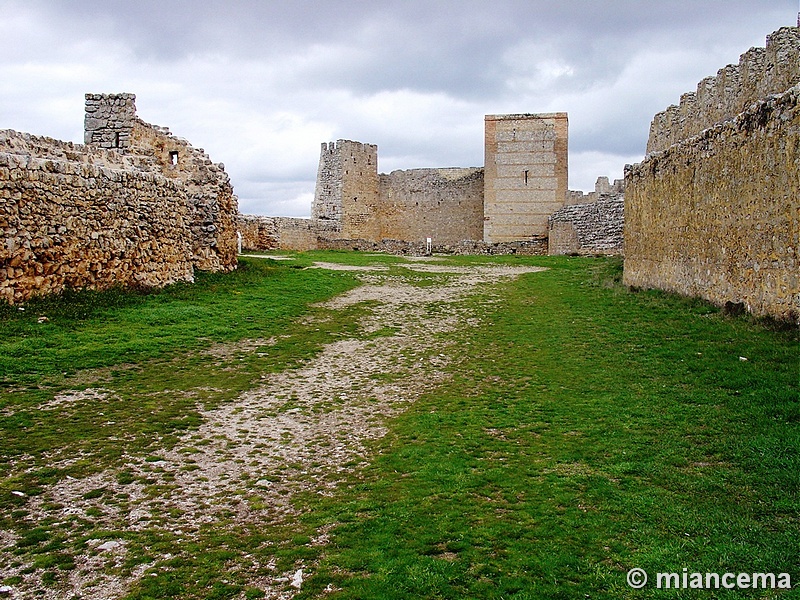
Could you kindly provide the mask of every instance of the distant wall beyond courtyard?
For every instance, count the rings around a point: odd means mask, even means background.
[[[439,169],[420,169],[397,171],[379,176],[380,220],[380,239],[394,239],[412,242],[425,242],[430,237],[435,244],[450,244],[465,240],[481,240],[483,233],[483,199],[484,187],[483,168],[443,168]]]
[[[401,170],[379,176],[377,146],[348,140],[340,140],[322,144],[311,219],[340,223],[340,239],[376,241],[399,240],[416,243],[431,239],[433,243],[450,244],[464,240],[485,241],[490,243],[535,240],[547,235],[547,217],[566,203],[568,176],[568,121],[566,113],[490,115],[485,117],[485,166],[468,168],[436,168]]]

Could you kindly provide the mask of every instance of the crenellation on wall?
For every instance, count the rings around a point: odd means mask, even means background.
[[[683,95],[678,106],[671,106],[655,116],[651,124],[647,150],[648,154],[663,150],[680,141],[697,135],[705,129],[732,118],[746,110],[749,106],[768,96],[781,93],[800,82],[800,30],[796,27],[784,27],[769,35],[764,48],[753,48],[742,54],[738,64],[725,66],[714,76],[705,78],[698,83],[697,90]]]
[[[625,184],[624,179],[616,179],[611,183],[608,177],[602,176],[596,180],[594,191],[587,193],[571,190],[568,193],[567,200],[565,206],[580,204],[587,204],[595,202],[602,197],[607,196],[620,196],[624,195]]]

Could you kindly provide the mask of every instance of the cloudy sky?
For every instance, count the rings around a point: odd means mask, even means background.
[[[568,111],[570,124],[570,189],[592,190],[596,177],[622,178],[624,164],[641,161],[652,116],[750,48],[764,45],[767,33],[796,22],[798,0],[369,0],[0,0],[0,127],[82,143],[83,93],[134,92],[139,116],[149,123],[165,126],[226,165],[244,213],[308,217],[321,142],[343,138],[378,144],[380,172],[423,167],[482,166],[484,114]]]

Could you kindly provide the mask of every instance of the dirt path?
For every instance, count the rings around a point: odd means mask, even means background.
[[[141,457],[131,457],[127,469],[156,483],[147,486],[137,482],[119,486],[116,472],[106,472],[80,480],[64,480],[30,501],[32,514],[53,501],[68,507],[68,513],[84,515],[102,505],[104,520],[129,530],[167,530],[188,541],[199,535],[202,527],[234,513],[237,522],[285,522],[293,517],[292,496],[303,490],[330,495],[343,476],[369,461],[365,443],[386,433],[385,420],[403,410],[424,392],[447,379],[446,367],[457,354],[446,334],[481,322],[474,304],[461,302],[468,296],[485,291],[487,285],[541,269],[530,267],[489,266],[453,267],[415,260],[404,265],[410,270],[407,276],[391,275],[385,267],[359,268],[363,285],[322,305],[333,311],[368,301],[370,310],[359,325],[360,337],[333,342],[304,367],[269,376],[261,387],[245,392],[235,401],[203,413],[204,425],[186,435],[173,450],[160,454],[161,460],[143,463]],[[89,541],[93,551],[77,558],[77,567],[71,571],[70,589],[61,598],[111,598],[120,596],[149,568],[172,557],[170,553],[137,568],[129,578],[112,574],[126,555],[124,539]],[[263,577],[250,585],[267,590],[267,598],[291,598],[311,565],[299,565],[291,571]],[[125,512],[83,495],[100,486],[130,495]],[[435,285],[412,285],[415,274],[440,274]],[[265,352],[273,340],[244,341]],[[113,390],[86,390],[94,395],[113,394]],[[352,268],[318,262],[317,268]],[[212,351],[224,355],[225,347],[215,347]],[[325,543],[325,532],[314,542]],[[22,583],[14,593],[26,591]],[[161,492],[153,497],[154,484]]]

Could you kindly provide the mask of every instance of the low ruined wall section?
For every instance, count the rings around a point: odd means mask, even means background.
[[[624,280],[627,285],[662,289],[705,298],[717,304],[742,303],[754,314],[796,319],[800,313],[799,211],[800,197],[800,85],[751,107],[739,116],[652,156],[626,171],[625,244]]]
[[[463,255],[525,255],[544,256],[548,254],[548,241],[546,237],[538,237],[522,241],[493,243],[473,240],[464,240],[459,242],[446,244],[433,244],[431,250],[432,254]],[[399,255],[422,256],[428,254],[427,242],[412,242],[400,240],[385,239],[378,241],[358,239],[343,239],[321,238],[319,242],[319,249],[370,252],[380,252]]]
[[[336,238],[340,236],[341,230],[338,223],[319,219],[280,217],[270,217],[250,215],[238,215],[237,226],[242,238],[242,249],[249,251],[287,250],[304,251],[318,249],[325,243],[320,240]]]
[[[237,226],[242,239],[242,247],[243,251],[261,251],[278,249],[280,246],[280,239],[275,218],[252,215],[239,215],[237,219]]]
[[[608,255],[622,255],[624,247],[623,231],[624,219],[624,196],[619,194],[609,195],[600,194],[598,199],[591,203],[565,206],[550,217],[548,225],[549,233],[549,254],[554,255],[576,254],[589,255],[603,254]]]
[[[194,277],[189,250],[191,242],[186,223],[186,196],[181,184],[155,173],[127,168],[121,169],[88,162],[80,151],[80,146],[4,131],[0,137],[0,228],[5,234],[0,242],[0,298],[11,303],[23,302],[37,295],[56,293],[68,288],[105,289],[116,285],[159,287],[178,281],[190,281]],[[36,148],[40,154],[50,147],[52,156],[34,156],[23,149]],[[67,155],[77,153],[71,161]]]

